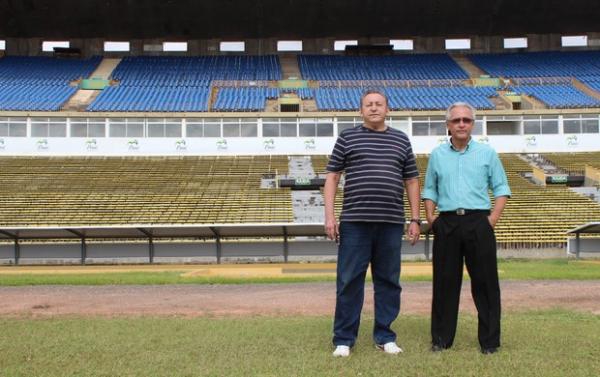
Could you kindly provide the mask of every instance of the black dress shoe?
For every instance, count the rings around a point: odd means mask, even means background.
[[[485,355],[496,353],[498,350],[498,348],[496,347],[490,347],[488,348],[483,348],[481,349],[481,353]]]
[[[449,348],[448,346],[437,344],[432,344],[431,351],[434,352],[440,352]]]

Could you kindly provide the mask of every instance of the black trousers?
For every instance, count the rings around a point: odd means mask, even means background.
[[[434,235],[433,252],[433,296],[431,330],[433,344],[445,347],[452,346],[456,332],[464,259],[471,281],[471,290],[473,299],[478,312],[478,337],[481,348],[500,347],[500,321],[501,305],[496,254],[496,241],[493,229],[487,218],[488,212],[476,212],[460,216],[453,214],[441,214],[432,225]]]

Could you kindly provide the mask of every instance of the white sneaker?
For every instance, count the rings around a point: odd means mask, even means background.
[[[350,347],[345,345],[338,345],[332,354],[334,358],[335,357],[346,357],[350,356]]]
[[[382,345],[376,344],[376,348],[388,354],[398,354],[403,352],[402,348],[401,348],[394,342],[389,342]]]

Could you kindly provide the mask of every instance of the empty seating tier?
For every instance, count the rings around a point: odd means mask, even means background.
[[[11,111],[58,111],[78,89],[74,86],[70,86],[71,81],[88,77],[100,63],[101,58],[97,57],[86,59],[64,59],[45,57],[27,57],[12,56],[0,58],[0,110]]]
[[[310,80],[420,80],[443,79],[468,79],[468,75],[448,54],[417,54],[413,55],[375,56],[370,57],[360,56],[350,56],[298,55],[298,62],[303,79]]]
[[[469,55],[469,58],[477,65],[487,73],[495,77],[503,77],[510,78],[517,77],[575,77],[580,78],[590,76],[596,76],[600,75],[600,51],[585,51],[583,52],[537,52],[521,53],[499,54],[479,54]]]
[[[512,87],[511,90],[519,94],[523,94],[534,97],[544,103],[550,108],[575,108],[596,107],[600,107],[600,100],[591,97],[569,84],[558,84],[556,85],[524,85]]]
[[[190,57],[129,57],[122,60],[113,72],[111,78],[119,83],[102,92],[88,108],[88,111],[153,111],[164,112],[189,111],[203,112],[208,111],[213,81],[242,81],[251,82],[256,81],[262,83],[268,80],[279,80],[281,76],[281,69],[278,56],[212,56]],[[233,91],[231,95],[220,101],[217,98],[217,111],[263,111],[265,96],[262,97],[262,106],[259,106],[259,96],[249,95],[243,91],[253,92],[252,88],[241,88]]]
[[[543,157],[550,161],[556,166],[570,173],[584,174],[585,166],[587,165],[600,170],[600,152],[580,152],[578,153],[544,153]]]
[[[444,110],[454,102],[463,101],[468,102],[477,109],[493,109],[494,105],[488,98],[497,96],[496,89],[489,87],[473,87],[457,86],[455,87],[412,87],[408,88],[396,87],[379,88],[388,96],[390,110]],[[361,88],[323,88],[315,89],[315,97],[318,109],[324,111],[333,111],[340,110],[349,111],[358,109],[361,96],[365,89]]]
[[[0,158],[0,226],[34,226],[164,224],[261,223],[266,222],[292,222],[293,218],[290,189],[260,189],[261,178],[263,174],[287,171],[288,157],[252,156],[230,157],[191,157],[179,158],[157,157],[57,158],[34,157],[28,158],[9,157]]]
[[[218,92],[216,100],[212,107],[212,111],[219,111],[223,112],[234,111],[262,111],[264,110],[267,99],[277,99],[279,96],[279,90],[276,88],[260,87],[262,88],[245,87],[240,88],[220,88]]]

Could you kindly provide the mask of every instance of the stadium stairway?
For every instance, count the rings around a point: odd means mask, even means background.
[[[298,67],[298,62],[297,58],[295,54],[284,54],[279,56],[279,58],[282,70],[282,74],[283,79],[288,79],[292,78],[301,79],[302,77],[299,66]]]
[[[470,78],[477,78],[481,76],[487,74],[483,70],[474,64],[468,57],[464,55],[460,55],[450,54],[450,57],[468,74]]]
[[[512,102],[510,102],[505,96],[504,98],[504,93],[500,92],[499,91],[499,95],[495,97],[491,97],[490,100],[495,106],[495,109],[500,110],[512,110]]]
[[[294,218],[294,222],[301,223],[324,223],[324,200],[320,190],[292,190],[291,193]],[[313,167],[311,157],[305,156],[293,156],[289,158],[288,178],[293,178],[310,179],[316,177],[315,171]]]
[[[84,111],[94,100],[100,94],[101,90],[84,90],[80,89],[63,105],[62,110],[69,111]],[[90,78],[109,79],[112,72],[114,70],[121,60],[117,58],[104,58],[93,73],[89,76]]]
[[[521,105],[523,109],[544,109],[548,107],[541,101],[531,96],[525,95],[526,94],[521,94]]]
[[[117,66],[122,60],[118,58],[104,58],[100,64],[97,68],[91,75],[91,77],[103,79],[109,79],[112,73]]]
[[[600,100],[600,93],[595,90],[591,88],[587,85],[575,78],[573,78],[572,81],[572,85],[577,89],[589,96],[594,98]]]

